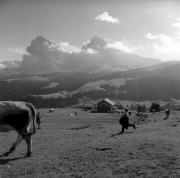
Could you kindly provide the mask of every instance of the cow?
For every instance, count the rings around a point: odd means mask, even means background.
[[[27,147],[27,152],[26,156],[29,157],[31,156],[32,152],[32,140],[31,136],[36,133],[36,128],[35,124],[36,116],[36,111],[34,107],[31,103],[16,101],[0,101],[0,132],[4,132],[15,131],[18,133],[17,138],[17,139],[14,144],[10,147],[9,151],[6,152],[2,155],[0,156],[7,156],[15,150],[17,146],[23,139],[26,141]],[[31,124],[33,124],[33,126],[32,130],[30,130]]]

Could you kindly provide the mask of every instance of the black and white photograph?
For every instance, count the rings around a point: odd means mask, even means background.
[[[172,178],[180,177],[180,0],[175,0],[0,0],[0,178],[147,178],[159,178],[163,177]]]

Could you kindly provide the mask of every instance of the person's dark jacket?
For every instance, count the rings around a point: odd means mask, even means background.
[[[119,122],[123,127],[127,129],[129,124],[129,117],[125,114],[123,115],[122,115],[119,121]]]

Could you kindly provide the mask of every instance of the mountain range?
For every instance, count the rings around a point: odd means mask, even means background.
[[[31,41],[30,47],[27,47],[27,54],[23,55],[23,60],[20,62],[13,61],[1,64],[8,67],[2,67],[0,78],[0,100],[18,100],[29,101],[33,103],[38,107],[60,107],[75,104],[84,99],[93,100],[108,97],[115,100],[132,100],[136,101],[149,100],[162,100],[167,101],[180,99],[180,62],[176,61],[168,62],[162,62],[158,59],[144,58],[132,53],[127,52],[116,49],[108,48],[108,41],[97,37],[93,38],[78,49],[71,48],[72,51],[67,51],[67,48],[62,48],[62,44],[58,46],[42,37],[38,37]]]
[[[123,71],[108,73],[98,73],[76,72],[60,72],[44,74],[19,74],[7,75],[1,76],[0,81],[0,96],[1,100],[20,100],[29,101],[33,103],[39,107],[60,107],[75,104],[84,99],[92,100],[101,99],[107,97],[116,100],[131,100],[135,101],[150,100],[152,101],[157,100],[171,101],[173,99],[180,100],[180,62],[172,63],[164,63],[154,66],[131,70],[127,71]]]
[[[10,69],[14,68],[14,71],[21,73],[38,74],[50,73],[55,72],[87,72],[91,73],[96,72],[105,72],[124,71],[128,70],[157,64],[161,62],[159,59],[145,58],[130,52],[125,46],[121,45],[122,50],[113,45],[113,41],[109,41],[95,36],[89,41],[83,44],[80,48],[72,46],[66,42],[62,43],[57,43],[51,42],[43,37],[39,36],[32,40],[30,45],[26,49],[27,54],[23,54],[22,61],[18,63],[14,61],[4,63],[0,63],[6,68],[6,71],[9,67]]]

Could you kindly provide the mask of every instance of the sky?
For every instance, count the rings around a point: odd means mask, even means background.
[[[38,36],[42,36],[53,42],[58,43],[68,50],[74,50],[78,51],[82,46],[85,43],[95,36],[111,41],[111,47],[130,53],[134,53],[146,57],[158,58],[164,61],[173,60],[180,60],[180,2],[177,0],[98,0],[17,0],[0,0],[0,61],[9,60],[22,60],[22,55],[26,53],[26,48],[30,45],[31,41]]]

